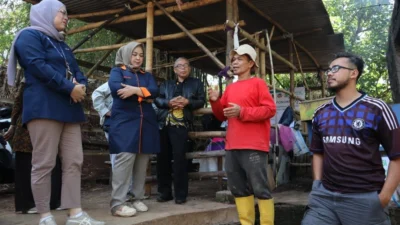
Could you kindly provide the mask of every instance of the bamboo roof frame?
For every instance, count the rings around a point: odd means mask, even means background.
[[[172,16],[169,13],[170,10],[172,12],[176,10],[176,6],[167,7],[167,8],[162,7],[160,3],[154,0],[153,3],[161,10],[154,10],[153,16],[165,14],[179,26],[185,32],[174,33],[176,34],[163,35],[152,37],[152,41],[156,41],[172,39],[188,36],[193,39],[199,47],[203,47],[203,51],[205,51],[208,56],[222,69],[226,66],[221,62],[203,45],[192,35],[197,32],[202,33],[206,33],[203,31],[207,31],[211,32],[216,29],[218,30],[222,30],[221,25],[212,26],[212,27],[201,28],[195,29],[190,32]],[[74,53],[79,53],[108,50],[116,49],[126,44],[126,43],[111,45],[92,48],[82,49],[75,50]],[[223,0],[198,0],[198,1],[185,4],[181,7],[184,9],[194,8],[218,2]],[[239,29],[240,34],[244,36],[264,52],[269,52],[265,45],[263,45],[250,34],[242,29]],[[112,22],[109,24],[125,22],[138,19],[143,19],[147,17],[147,13],[141,13],[128,16],[125,16]],[[100,26],[103,22],[98,22],[83,26],[74,30],[71,30],[67,33],[71,34],[94,28]],[[297,67],[278,54],[272,50],[272,55],[289,66],[291,68],[297,71]],[[305,100],[293,94],[294,93],[283,89],[278,90],[288,94],[292,98],[302,101]],[[232,28],[236,25],[234,22],[227,20],[224,26],[228,26]],[[149,37],[135,40],[137,42],[143,43],[148,41]],[[244,21],[240,21],[238,25],[243,26]],[[121,20],[125,17],[129,17],[129,19]],[[196,4],[190,4],[192,3],[198,3]],[[231,15],[230,18],[234,18]],[[227,0],[228,2],[231,0]],[[238,17],[237,15],[234,17]]]
[[[130,42],[126,42],[126,43],[117,44],[105,46],[96,47],[83,49],[78,49],[74,51],[75,55],[77,53],[82,53],[98,51],[102,51],[106,50],[117,49],[129,43]],[[217,25],[190,30],[190,33],[194,35],[197,34],[201,34],[223,30],[225,29],[225,25],[223,24],[219,24],[221,25]],[[152,37],[153,41],[162,41],[174,39],[188,37],[187,33],[183,32],[178,32],[180,33],[169,34],[156,36]],[[136,42],[142,43],[146,42],[147,38],[143,38],[134,40]],[[246,25],[244,21],[239,21],[240,26],[244,26]]]
[[[283,27],[269,16],[254,6],[254,4],[245,0],[240,0],[242,2],[259,15],[263,17],[273,24],[271,35],[271,40],[282,40],[312,33],[320,31],[321,28],[293,34],[288,33]],[[166,11],[170,13],[178,11],[180,7],[182,10],[191,9],[219,2],[223,0],[197,0],[197,1],[185,3],[181,7],[175,6],[167,7]],[[99,12],[81,14],[71,15],[71,18],[83,18],[108,15],[123,12],[123,8],[119,9],[107,10]],[[111,24],[121,23],[135,20],[144,19],[147,17],[147,12],[122,17],[112,22]],[[293,39],[294,45],[293,47],[297,47],[306,53],[306,54],[314,63],[317,69],[320,70],[320,65],[313,55],[303,46]],[[71,34],[87,30],[92,29],[101,25],[105,21],[101,21],[96,23],[92,23],[76,29],[70,30],[67,34]],[[230,18],[235,17],[237,21],[238,15],[237,0],[226,0],[227,3],[233,3],[233,7],[229,11],[237,11],[230,14]],[[297,70],[296,66],[278,54],[273,56],[282,61],[294,70]],[[137,0],[131,0],[131,2],[139,3],[139,6],[133,7],[132,10],[137,10],[144,9],[148,6],[144,2]],[[115,45],[111,46],[104,46],[91,49],[93,50],[97,51],[104,50],[110,50],[110,48],[119,48],[120,46]],[[162,35],[154,37],[152,41],[163,40],[168,40],[168,37],[172,38],[175,36]],[[252,40],[250,35],[250,41],[261,49],[265,50],[259,40]],[[156,4],[166,4],[175,2],[175,0],[162,0],[157,2],[153,0]],[[283,33],[284,35],[272,38],[274,33],[275,27]],[[162,10],[154,10],[154,16],[165,14]],[[90,49],[78,49],[75,53],[89,52]],[[37,0],[24,0],[29,3],[35,4]],[[148,38],[137,39],[143,42],[148,40]],[[192,31],[201,31],[202,27],[197,29],[193,29]],[[174,34],[177,35],[182,35],[183,32]],[[313,68],[300,68],[309,70]],[[293,93],[286,93],[291,95],[292,98]],[[209,57],[213,57],[211,53]],[[322,89],[324,89],[324,85],[322,85]],[[239,30],[243,31],[245,30],[241,29]],[[222,64],[218,65],[221,67]]]
[[[289,34],[279,23],[274,20],[269,16],[265,13],[260,10],[252,3],[247,0],[241,0],[241,2],[248,6],[251,9],[259,15],[263,17],[268,21],[278,28],[281,32]],[[320,65],[313,55],[303,46],[300,43],[293,39],[293,35],[292,34],[292,39],[294,44],[306,53],[309,57],[314,63],[317,69],[317,70],[321,70]],[[323,85],[322,83],[322,97],[325,97],[324,83]],[[323,79],[322,75],[320,75],[321,81],[323,81]]]
[[[182,5],[181,8],[183,10],[191,9],[207,5],[212,4],[223,1],[224,0],[197,0],[193,2],[189,2]],[[137,20],[146,19],[146,12],[143,13],[135,14],[119,18],[114,21],[110,23],[110,25],[127,22]],[[100,26],[105,21],[101,21],[99,22],[91,23],[75,29],[70,30],[66,33],[71,34],[82,32],[88,30],[93,29]],[[174,12],[179,11],[179,7],[177,6],[166,7],[166,11],[170,13]],[[159,16],[164,14],[165,13],[161,10],[155,10],[154,12],[154,16]]]

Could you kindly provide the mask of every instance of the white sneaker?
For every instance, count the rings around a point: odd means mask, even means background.
[[[37,208],[35,207],[30,209],[27,211],[27,214],[37,214],[38,212],[37,213]]]
[[[132,204],[132,205],[136,210],[140,212],[144,212],[148,211],[148,207],[141,201],[137,200],[138,201],[134,201]]]
[[[124,205],[120,206],[114,207],[116,208],[112,210],[112,215],[114,216],[127,217],[131,217],[135,215],[137,211],[135,210],[137,209]]]
[[[89,216],[86,212],[82,212],[82,215],[76,218],[73,218],[69,217],[66,223],[66,225],[105,225],[105,222],[101,221],[94,220],[94,219]]]
[[[43,221],[40,222],[39,225],[57,225],[55,219],[54,221],[54,217],[52,216],[49,217]]]

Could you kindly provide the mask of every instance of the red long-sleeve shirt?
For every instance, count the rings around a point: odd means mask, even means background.
[[[257,78],[251,78],[246,80],[236,82],[228,86],[221,98],[216,101],[210,101],[214,115],[221,121],[226,120],[226,118],[223,113],[223,108],[230,107],[229,103],[234,103],[241,106],[240,116],[237,118],[228,118],[228,127],[226,137],[226,150],[232,150],[249,149],[269,152],[270,130],[270,119],[276,114],[276,106],[271,96],[267,85],[264,80]]]

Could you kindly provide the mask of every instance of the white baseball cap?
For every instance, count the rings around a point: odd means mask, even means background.
[[[242,44],[244,45],[240,45],[237,49],[231,50],[231,51],[229,56],[231,61],[232,59],[235,54],[242,55],[246,54],[250,57],[252,61],[254,61],[256,67],[259,67],[256,61],[257,55],[257,54],[254,48],[251,46],[247,44]]]

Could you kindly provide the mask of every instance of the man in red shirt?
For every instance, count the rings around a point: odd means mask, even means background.
[[[210,101],[214,115],[220,120],[228,120],[228,127],[226,137],[226,154],[225,169],[228,179],[228,186],[234,196],[239,216],[239,219],[242,225],[253,225],[255,221],[254,197],[258,198],[261,225],[274,225],[274,203],[269,189],[267,185],[267,157],[269,149],[270,129],[270,119],[276,114],[276,106],[271,96],[267,85],[264,80],[251,76],[251,71],[258,66],[255,62],[257,55],[254,49],[249,45],[245,44],[230,52],[231,66],[233,70],[234,74],[238,75],[238,81],[228,86],[220,99],[218,91],[210,89],[208,91]]]

